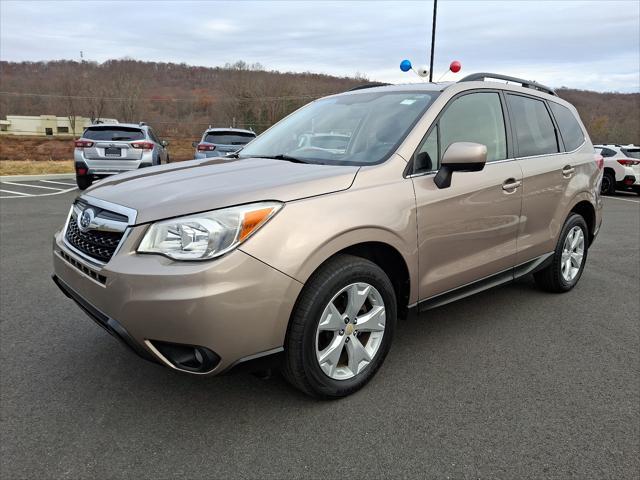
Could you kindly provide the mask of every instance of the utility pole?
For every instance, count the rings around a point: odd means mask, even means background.
[[[432,33],[431,40],[431,52],[430,59],[429,78],[429,82],[433,82],[433,76],[434,56],[435,36],[436,26],[437,4],[437,0],[434,0],[433,9]]]

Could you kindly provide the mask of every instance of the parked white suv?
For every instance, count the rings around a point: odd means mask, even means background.
[[[608,145],[594,145],[596,152],[603,156],[604,162],[604,173],[602,181],[601,192],[604,194],[613,194],[617,190],[621,190],[634,191],[640,195],[640,147],[637,145],[606,144]]]

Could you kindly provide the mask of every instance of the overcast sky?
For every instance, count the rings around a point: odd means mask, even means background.
[[[85,1],[81,2],[0,0],[0,59],[12,61],[62,59],[79,59],[81,49],[86,59],[98,61],[128,56],[136,59],[216,66],[235,61],[258,62],[268,69],[350,75],[360,72],[371,79],[396,83],[420,81],[414,73],[401,73],[398,66],[403,57],[417,65],[428,63],[432,2],[428,0],[417,2],[269,2],[165,2]],[[459,75],[448,74],[443,80],[453,80],[465,73],[488,71],[523,77],[551,85],[607,91],[640,92],[640,0],[620,1],[452,1],[440,0],[438,7],[435,80],[445,72],[451,60],[460,60],[464,68]]]

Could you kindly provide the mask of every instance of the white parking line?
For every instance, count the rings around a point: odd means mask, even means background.
[[[58,191],[50,193],[36,194],[29,194],[0,189],[0,192],[11,193],[17,195],[11,196],[0,196],[0,199],[21,198],[36,198],[50,196],[59,195],[67,193],[72,191],[77,190],[77,187],[73,187],[68,189]]]
[[[640,204],[640,202],[639,200],[635,200],[623,198],[607,196],[603,197],[603,198],[616,200]]]
[[[62,182],[58,181],[46,180],[40,180],[40,182],[55,184],[57,184],[69,186],[73,186],[76,184],[72,183]]]
[[[0,192],[9,193],[21,196],[33,196],[30,194],[24,193],[7,190],[0,189]],[[15,198],[13,197],[12,197],[0,196],[0,198]]]
[[[2,184],[14,185],[15,186],[27,187],[45,189],[59,191],[63,190],[59,187],[57,188],[38,185],[24,184],[15,182],[5,181],[6,182],[2,182]]]

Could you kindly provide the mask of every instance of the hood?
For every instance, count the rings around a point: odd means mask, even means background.
[[[204,160],[197,160],[141,169],[105,179],[86,191],[85,195],[135,209],[138,213],[137,224],[240,204],[267,200],[290,201],[345,190],[351,186],[359,167],[303,164],[277,160],[253,158],[241,159],[216,158]]]

